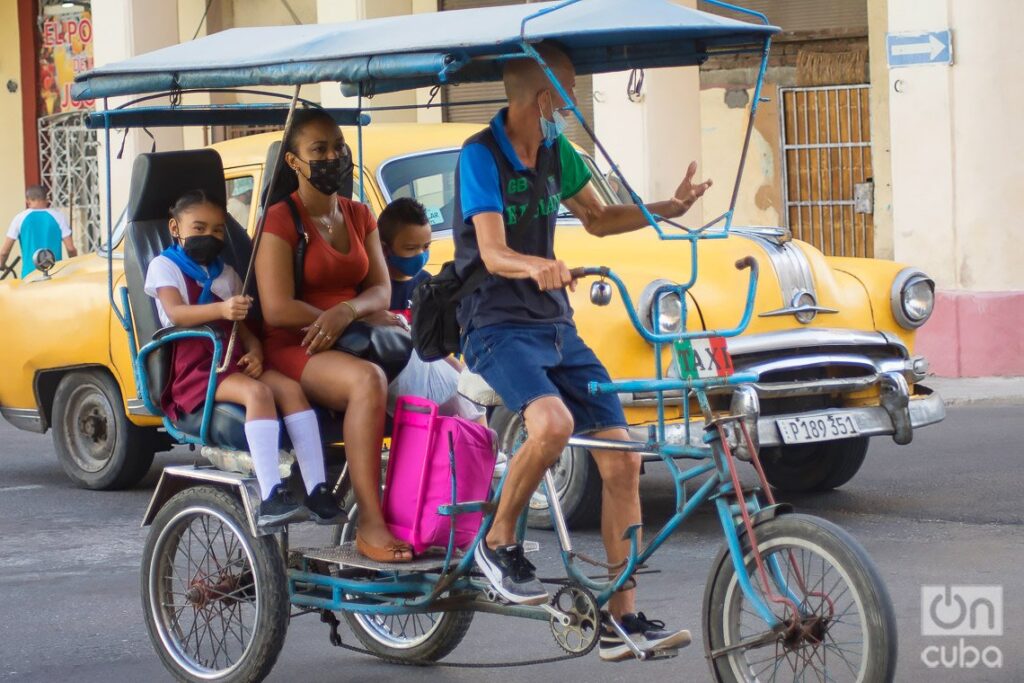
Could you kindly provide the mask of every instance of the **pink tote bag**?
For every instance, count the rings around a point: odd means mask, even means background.
[[[390,530],[396,537],[409,543],[417,555],[432,547],[447,548],[452,518],[438,514],[438,507],[452,503],[449,451],[450,440],[454,446],[457,493],[455,503],[487,500],[496,461],[496,438],[493,431],[477,423],[457,417],[438,416],[438,405],[428,400],[410,395],[398,398],[395,412],[391,448],[383,497],[383,511]],[[460,514],[455,517],[455,541],[458,548],[465,549],[478,531],[483,518],[483,512]]]

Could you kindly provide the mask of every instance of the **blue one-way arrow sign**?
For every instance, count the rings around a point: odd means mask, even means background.
[[[887,48],[888,64],[890,68],[897,67],[931,64],[950,64],[952,60],[952,53],[951,34],[949,30],[932,32],[887,34]]]

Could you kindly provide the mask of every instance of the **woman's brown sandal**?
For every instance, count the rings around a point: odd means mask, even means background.
[[[357,532],[356,537],[356,548],[359,553],[365,557],[376,562],[389,563],[404,563],[411,562],[413,558],[413,554],[412,547],[401,541],[395,541],[385,546],[375,546],[363,540]],[[408,552],[408,557],[401,557]]]

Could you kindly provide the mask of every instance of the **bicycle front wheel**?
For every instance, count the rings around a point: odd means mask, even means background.
[[[728,682],[825,680],[874,683],[894,680],[897,655],[897,629],[891,601],[878,572],[863,547],[844,530],[818,517],[792,514],[771,519],[754,528],[772,594],[789,598],[791,602],[774,602],[766,596],[748,537],[743,538],[744,566],[756,593],[787,628],[781,633],[772,633],[741,589],[727,548],[718,554],[708,580],[703,607],[705,645],[714,680]],[[801,613],[793,614],[794,603]]]

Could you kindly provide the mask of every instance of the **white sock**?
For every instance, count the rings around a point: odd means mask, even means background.
[[[292,442],[301,473],[307,489],[307,493],[311,494],[315,486],[326,481],[323,447],[317,418],[315,412],[311,409],[288,415],[284,417],[285,427]]]
[[[246,422],[244,428],[254,468],[261,490],[261,495],[264,500],[269,496],[273,487],[281,482],[278,466],[278,460],[280,433],[280,426],[278,420],[260,419]]]

